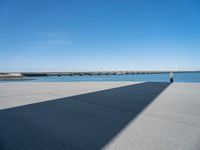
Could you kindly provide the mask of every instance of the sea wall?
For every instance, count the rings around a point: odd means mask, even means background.
[[[0,73],[0,80],[18,80],[22,79],[22,76],[24,76],[20,73]]]

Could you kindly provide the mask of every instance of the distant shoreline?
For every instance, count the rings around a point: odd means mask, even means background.
[[[159,73],[153,74],[154,73],[150,74],[103,74],[91,75],[83,74],[85,75],[80,74],[66,75],[52,75],[46,76],[41,75],[41,76],[37,74],[36,76],[23,76],[19,78],[10,78],[12,77],[6,78],[0,78],[0,82],[2,83],[3,82],[74,82],[93,81],[138,81],[161,82],[169,82],[169,73]],[[174,74],[174,82],[196,82],[200,83],[200,72],[187,72],[182,73],[179,72],[175,73]]]
[[[172,72],[177,73],[200,73],[200,71],[93,71],[89,71],[87,72],[0,72],[0,80],[20,80],[24,77],[41,77],[58,76],[87,76],[104,75],[125,75],[142,74],[164,74]]]

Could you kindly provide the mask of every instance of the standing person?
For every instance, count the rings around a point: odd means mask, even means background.
[[[169,74],[170,78],[170,83],[173,83],[174,79],[174,75],[173,72],[170,72],[170,76]]]

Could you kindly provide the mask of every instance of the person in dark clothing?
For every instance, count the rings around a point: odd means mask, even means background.
[[[174,76],[173,72],[170,72],[170,76],[169,74],[170,78],[170,83],[173,83],[174,81]]]

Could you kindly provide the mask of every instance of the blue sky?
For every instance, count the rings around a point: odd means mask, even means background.
[[[200,69],[200,0],[150,0],[90,0],[0,0],[0,71],[78,71],[101,70],[159,70],[182,69]]]

